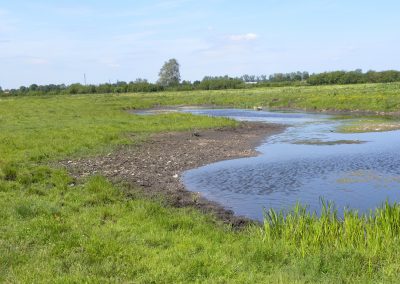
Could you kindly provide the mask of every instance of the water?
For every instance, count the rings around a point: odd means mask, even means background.
[[[184,110],[195,114],[230,117],[239,120],[278,123],[289,125],[285,132],[268,138],[257,150],[262,153],[258,157],[238,159],[219,162],[185,172],[183,176],[183,182],[189,190],[199,192],[208,199],[216,201],[240,215],[259,220],[263,219],[263,209],[274,208],[275,210],[290,209],[298,202],[309,206],[309,210],[320,212],[320,198],[334,202],[341,216],[344,208],[355,209],[361,213],[377,207],[387,200],[391,202],[400,201],[400,131],[348,134],[334,132],[339,125],[346,122],[328,115],[286,112],[274,112],[224,109],[220,110],[198,109],[200,110]]]

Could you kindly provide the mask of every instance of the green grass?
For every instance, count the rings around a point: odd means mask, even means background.
[[[368,214],[359,214],[355,211],[345,210],[343,218],[339,218],[337,212],[332,203],[321,201],[322,211],[319,216],[311,213],[299,204],[295,206],[294,210],[287,213],[283,212],[278,213],[271,208],[266,215],[264,225],[264,240],[272,246],[275,246],[281,243],[285,246],[290,245],[300,254],[304,257],[318,252],[322,248],[329,248],[334,254],[341,251],[342,253],[351,252],[368,260],[369,270],[364,272],[373,273],[379,272],[380,267],[373,267],[377,259],[384,259],[389,258],[391,263],[390,267],[385,268],[390,269],[391,273],[398,274],[400,271],[398,260],[400,254],[396,251],[392,249],[399,244],[400,234],[400,205],[396,203],[391,205],[387,202],[380,207]]]
[[[357,119],[351,119],[349,123],[343,124],[338,130],[345,133],[353,133],[374,132],[391,131],[400,129],[400,121],[399,117],[394,117],[388,116],[390,117],[361,117]]]
[[[180,130],[185,130],[193,128],[216,127],[226,125],[234,125],[235,122],[225,119],[213,119],[206,117],[198,117],[188,114],[176,114],[144,117],[144,116],[133,115],[121,110],[133,107],[149,107],[151,103],[140,103],[140,97],[136,95],[123,97],[115,96],[99,95],[95,96],[65,96],[30,98],[0,99],[0,161],[13,161],[38,162],[46,160],[60,158],[75,154],[87,154],[102,147],[107,147],[119,144],[124,144],[139,141],[144,138],[147,134],[161,131]]]
[[[264,89],[143,94],[70,96],[9,98],[0,100],[0,282],[61,282],[98,282],[177,283],[199,282],[222,283],[286,283],[395,282],[400,278],[399,225],[400,210],[398,205],[384,207],[376,212],[376,217],[358,217],[349,213],[344,222],[339,221],[330,213],[319,219],[298,210],[284,220],[277,212],[261,227],[254,226],[238,232],[216,222],[212,216],[204,215],[192,209],[179,209],[166,206],[162,200],[148,200],[139,195],[127,200],[124,186],[110,184],[104,177],[96,176],[77,184],[65,171],[49,166],[57,160],[109,152],[120,144],[141,143],[150,133],[236,125],[232,120],[194,116],[187,114],[168,114],[153,116],[132,115],[123,110],[145,108],[157,105],[198,104],[214,104],[239,107],[266,106],[316,109],[353,109],[383,111],[397,111],[399,84],[366,85],[318,87],[291,87]]]
[[[151,94],[146,94],[144,99],[134,101],[143,106],[150,106],[156,103],[162,105],[175,105],[179,104],[188,105],[205,104],[225,106],[231,106],[239,108],[253,108],[253,106],[263,106],[267,108],[283,109],[297,109],[313,111],[329,110],[346,111],[396,112],[400,111],[400,83],[392,83],[388,84],[372,84],[350,85],[316,86],[281,87],[277,88],[259,88],[239,90],[207,91],[173,92],[167,92]]]

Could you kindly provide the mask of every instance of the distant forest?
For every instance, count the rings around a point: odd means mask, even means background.
[[[22,86],[17,89],[0,90],[0,96],[40,95],[75,94],[116,93],[141,92],[176,91],[233,89],[250,88],[264,86],[268,86],[272,87],[276,86],[317,85],[351,84],[372,83],[383,83],[396,82],[400,81],[400,71],[391,70],[378,72],[374,71],[363,72],[359,69],[354,71],[337,71],[320,73],[311,75],[307,72],[277,73],[269,76],[265,75],[245,75],[233,78],[228,76],[206,76],[200,81],[183,81],[178,84],[168,86],[164,86],[157,83],[151,83],[144,79],[139,79],[129,82],[119,81],[115,83],[107,83],[96,85],[84,85],[79,83],[68,85],[63,84],[59,85],[52,84],[48,85],[39,85],[33,84],[28,87]]]

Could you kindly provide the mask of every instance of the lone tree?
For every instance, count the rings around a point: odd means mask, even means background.
[[[180,65],[176,59],[170,59],[169,61],[165,62],[161,69],[160,70],[158,83],[163,86],[170,86],[179,84],[180,80],[180,73],[179,69]]]

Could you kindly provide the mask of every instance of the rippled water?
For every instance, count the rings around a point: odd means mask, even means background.
[[[320,198],[334,202],[341,215],[345,207],[366,212],[387,201],[400,201],[400,131],[351,134],[344,134],[333,132],[343,121],[327,115],[283,112],[273,112],[225,109],[219,110],[187,110],[196,114],[231,117],[238,120],[261,121],[272,123],[281,123],[290,125],[285,132],[271,137],[256,149],[262,153],[259,157],[224,161],[188,171],[183,175],[183,181],[189,190],[199,192],[207,198],[218,202],[231,209],[237,214],[261,220],[263,216],[263,208],[290,209],[298,202],[309,206],[310,210],[320,212]]]

